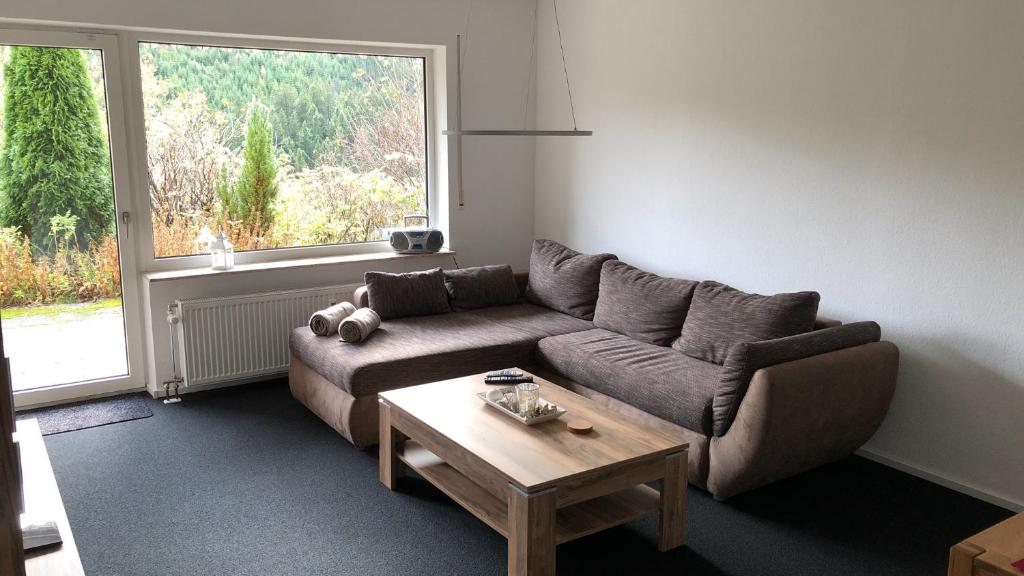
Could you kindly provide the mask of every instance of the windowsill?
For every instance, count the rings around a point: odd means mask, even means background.
[[[398,260],[450,255],[455,255],[454,251],[447,249],[442,249],[436,253],[420,254],[402,254],[391,252],[385,252],[310,258],[286,260],[248,264],[240,264],[229,270],[214,270],[207,267],[168,271],[147,272],[142,274],[143,278],[149,281],[160,281],[230,275],[276,270],[293,270],[335,264],[344,264]]]

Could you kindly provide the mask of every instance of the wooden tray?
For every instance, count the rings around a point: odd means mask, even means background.
[[[486,393],[477,393],[476,396],[489,405],[504,414],[515,419],[520,422],[529,426],[559,418],[568,411],[543,398],[538,400],[541,405],[551,405],[556,407],[555,411],[544,415],[533,417],[523,417],[518,413],[510,410],[500,403],[489,400],[486,396]],[[503,393],[514,392],[515,387],[508,387],[504,388],[495,388]]]

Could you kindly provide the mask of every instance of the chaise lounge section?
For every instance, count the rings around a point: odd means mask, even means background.
[[[717,283],[662,278],[633,268],[609,255],[582,255],[553,242],[537,241],[529,275],[512,275],[510,267],[422,273],[417,283],[432,274],[429,291],[445,284],[451,312],[387,318],[367,341],[355,345],[315,336],[305,327],[291,333],[290,389],[295,397],[360,449],[378,442],[377,392],[518,365],[618,412],[681,432],[690,440],[689,479],[721,500],[846,456],[869,439],[883,420],[894,392],[899,356],[897,346],[880,340],[880,327],[871,321],[847,324],[816,317],[817,293],[769,296],[748,295]],[[387,310],[387,294],[399,294],[368,273],[369,284],[356,292],[356,306]],[[459,288],[479,282],[505,284],[483,296]]]

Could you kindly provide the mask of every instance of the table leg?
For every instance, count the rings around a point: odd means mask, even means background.
[[[525,493],[510,485],[508,492],[508,575],[513,576],[555,576],[555,569],[556,489],[551,489],[535,493]]]
[[[404,474],[404,466],[397,456],[395,448],[406,439],[405,435],[392,426],[391,417],[391,407],[381,399],[379,405],[379,473],[380,481],[390,489],[394,491],[396,480]]]
[[[666,469],[660,499],[660,527],[659,550],[663,552],[685,545],[687,490],[687,465],[688,453],[684,451],[666,457],[665,462]]]

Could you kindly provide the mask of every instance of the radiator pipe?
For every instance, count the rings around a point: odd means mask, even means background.
[[[180,317],[177,312],[177,304],[172,304],[168,306],[166,319],[169,327],[169,342],[172,364],[172,379],[164,382],[164,398],[163,402],[167,404],[180,402],[179,387],[183,380],[180,376],[177,363],[176,336],[175,326],[180,322]],[[174,392],[172,397],[170,391],[171,384],[174,386]]]

